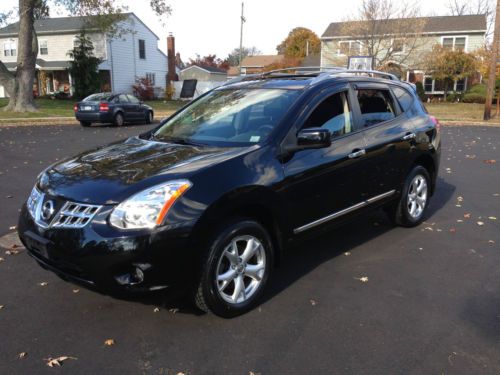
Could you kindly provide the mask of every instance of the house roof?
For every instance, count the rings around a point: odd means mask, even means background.
[[[76,17],[62,17],[48,18],[37,20],[34,23],[35,30],[38,35],[78,32],[96,16],[78,16]],[[16,22],[0,29],[0,36],[17,36],[19,32],[19,22]],[[123,13],[126,17],[133,16],[154,34],[159,39],[158,35],[157,35],[133,13]]]
[[[42,70],[64,70],[68,68],[69,68],[69,61],[48,61],[38,58],[36,60],[36,66]],[[4,65],[10,70],[15,70],[17,65],[17,62],[5,62]]]
[[[189,69],[197,68],[208,72],[210,73],[219,74],[227,74],[227,72],[225,70],[214,67],[208,66],[206,66],[192,65],[182,70],[181,71],[181,72],[185,71]]]
[[[469,32],[473,31],[478,32],[486,32],[487,28],[487,24],[486,15],[481,15],[444,16],[428,17],[419,17],[413,19],[424,21],[423,26],[423,33],[439,33],[462,32]],[[357,23],[366,23],[369,21],[348,21],[346,22],[335,22],[330,24],[322,35],[322,38],[346,37],[351,35],[345,35],[344,29],[345,25],[352,22]],[[385,27],[389,30],[391,30],[391,23],[395,24],[402,19],[393,19],[387,21],[387,25]]]
[[[228,76],[236,76],[240,75],[240,72],[239,67],[235,66],[231,66],[227,72]]]
[[[248,56],[243,59],[242,63],[242,67],[264,67],[271,64],[280,62],[284,59],[284,55],[257,55],[253,56]]]

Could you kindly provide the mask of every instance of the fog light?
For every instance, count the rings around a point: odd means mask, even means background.
[[[115,280],[121,285],[126,285],[131,286],[139,284],[143,282],[144,280],[144,273],[142,269],[138,267],[134,267],[133,271],[129,273],[115,277]]]

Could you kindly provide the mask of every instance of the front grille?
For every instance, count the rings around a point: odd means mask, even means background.
[[[81,228],[88,224],[99,210],[101,206],[86,204],[70,202],[66,202],[56,216],[52,222],[50,226],[57,228]]]

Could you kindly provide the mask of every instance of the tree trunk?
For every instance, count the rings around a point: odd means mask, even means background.
[[[34,10],[37,0],[19,0],[19,16],[20,14],[17,56],[17,69],[15,75],[9,72],[3,63],[0,62],[0,83],[3,85],[10,97],[9,103],[5,108],[6,111],[14,111],[19,112],[36,111],[33,95],[33,85],[35,76],[36,60],[38,52],[38,43],[34,27]]]

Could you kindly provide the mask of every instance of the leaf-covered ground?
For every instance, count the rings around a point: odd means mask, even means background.
[[[21,249],[2,249],[0,255],[0,370],[1,374],[56,372],[59,365],[70,374],[106,373],[197,374],[312,374],[335,373],[360,374],[500,374],[500,128],[470,127],[443,127],[443,152],[437,193],[432,200],[428,218],[420,227],[409,229],[392,227],[381,212],[376,212],[290,250],[281,267],[276,270],[264,303],[249,314],[232,320],[223,320],[210,315],[198,315],[181,302],[165,304],[158,300],[120,300],[98,294],[65,282],[41,268]],[[0,128],[0,235],[14,231],[19,207],[26,198],[39,171],[50,163],[88,148],[144,131],[148,127],[138,126],[118,129],[109,127],[84,129],[76,126]]]

